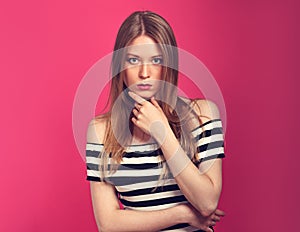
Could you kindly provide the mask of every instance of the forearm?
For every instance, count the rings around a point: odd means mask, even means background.
[[[125,210],[114,210],[105,215],[106,219],[102,222],[100,226],[99,231],[104,232],[123,232],[127,231],[133,232],[138,231],[136,232],[151,231],[158,231],[173,225],[186,222],[185,221],[182,214],[180,210],[180,206],[176,206],[174,207],[162,210],[152,211],[147,211]]]
[[[199,211],[202,215],[207,216],[214,211],[218,204],[220,190],[213,183],[207,175],[201,174],[199,170],[191,161],[187,159],[182,160],[188,160],[186,167],[184,162],[179,164],[183,167],[179,174],[175,176],[175,179],[182,192],[190,203]],[[161,145],[161,149],[163,153],[166,160],[168,160],[174,156],[178,150],[179,146],[181,148],[178,141],[170,129],[166,134],[164,141]],[[185,152],[181,149],[183,154],[178,154],[176,155],[187,156]]]
[[[191,204],[204,216],[208,216],[216,210],[219,198],[219,191],[215,187],[211,181],[209,177],[204,174],[200,174],[200,173],[196,166],[191,162],[179,175],[175,177],[175,179],[182,192]]]

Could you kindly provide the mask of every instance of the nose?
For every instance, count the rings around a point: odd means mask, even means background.
[[[140,67],[139,73],[139,77],[145,79],[150,77],[150,71],[148,65],[144,63],[144,65],[143,63]]]

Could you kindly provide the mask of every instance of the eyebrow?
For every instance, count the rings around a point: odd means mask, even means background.
[[[128,56],[129,55],[130,55],[137,57],[141,57],[135,54],[129,53],[125,54]],[[156,57],[162,57],[162,54],[158,54],[158,55],[151,56],[151,58]]]

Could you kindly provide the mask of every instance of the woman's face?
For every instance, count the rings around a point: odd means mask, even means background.
[[[125,76],[124,81],[126,86],[132,91],[144,98],[149,99],[157,93],[159,89],[162,72],[162,62],[163,64],[162,54],[158,46],[153,39],[145,35],[142,35],[133,40],[133,41],[129,46],[126,52],[125,63]]]

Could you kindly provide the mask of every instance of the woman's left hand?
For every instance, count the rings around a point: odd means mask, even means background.
[[[166,135],[170,128],[168,120],[163,111],[154,97],[151,98],[151,102],[148,101],[131,91],[127,94],[135,101],[135,107],[133,110],[134,117],[131,119],[134,124],[146,133],[150,135],[160,143],[162,143]]]

